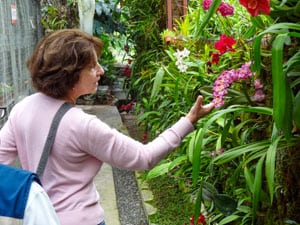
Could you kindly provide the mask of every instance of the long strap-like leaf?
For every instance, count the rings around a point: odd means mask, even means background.
[[[273,91],[273,103],[274,117],[275,123],[278,129],[282,129],[286,137],[290,137],[291,130],[292,126],[292,101],[291,90],[288,83],[287,78],[283,70],[283,52],[284,44],[288,36],[287,34],[279,34],[275,39],[272,46],[272,69]]]

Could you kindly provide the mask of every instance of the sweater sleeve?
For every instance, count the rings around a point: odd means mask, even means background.
[[[11,116],[8,121],[5,124],[0,131],[0,163],[6,164],[10,164],[15,160],[17,156],[17,151],[14,136],[13,132],[13,128],[11,120]]]
[[[87,133],[88,146],[86,148],[89,154],[93,155],[100,160],[118,168],[133,170],[144,170],[151,169],[171,151],[180,145],[184,137],[191,132],[194,128],[191,122],[187,118],[183,117],[170,128],[166,130],[151,142],[144,144],[133,139],[108,126],[96,118],[89,123]]]

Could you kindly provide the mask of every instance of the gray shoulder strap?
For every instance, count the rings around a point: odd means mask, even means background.
[[[61,106],[55,115],[50,128],[43,151],[37,170],[37,174],[40,178],[43,174],[44,170],[47,163],[48,158],[52,148],[56,134],[57,129],[61,119],[68,110],[73,107],[73,105],[69,103],[65,102],[65,103],[61,105]]]

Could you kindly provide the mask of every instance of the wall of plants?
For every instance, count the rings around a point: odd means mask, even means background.
[[[299,152],[300,102],[299,86],[300,80],[300,53],[299,49],[300,27],[300,3],[296,0],[200,0],[189,0],[188,15],[179,20],[173,31],[165,29],[165,8],[164,1],[153,0],[137,1],[122,1],[123,8],[128,14],[129,27],[127,29],[128,38],[136,44],[131,79],[132,92],[138,101],[138,112],[143,112],[138,120],[146,125],[148,135],[156,135],[172,124],[187,112],[199,94],[203,95],[206,101],[214,101],[216,108],[211,114],[198,122],[193,133],[186,137],[182,145],[164,161],[147,174],[148,179],[167,173],[171,174],[195,204],[195,209],[190,224],[300,224],[300,198]]]

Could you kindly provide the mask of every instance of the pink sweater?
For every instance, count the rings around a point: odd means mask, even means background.
[[[193,130],[193,126],[187,118],[183,117],[169,129],[165,131],[149,144],[143,144],[113,129],[93,115],[89,115],[79,108],[73,107],[65,114],[59,125],[54,145],[42,178],[42,183],[54,206],[62,225],[72,225],[76,224],[95,225],[104,220],[104,212],[98,202],[99,198],[93,179],[99,171],[104,162],[119,168],[134,170],[146,170],[151,168],[181,143],[182,139]],[[19,156],[23,168],[32,171],[36,171],[52,119],[63,101],[51,98],[41,93],[37,93],[27,97],[17,104],[11,112],[8,120],[0,132],[0,163],[11,164]]]

